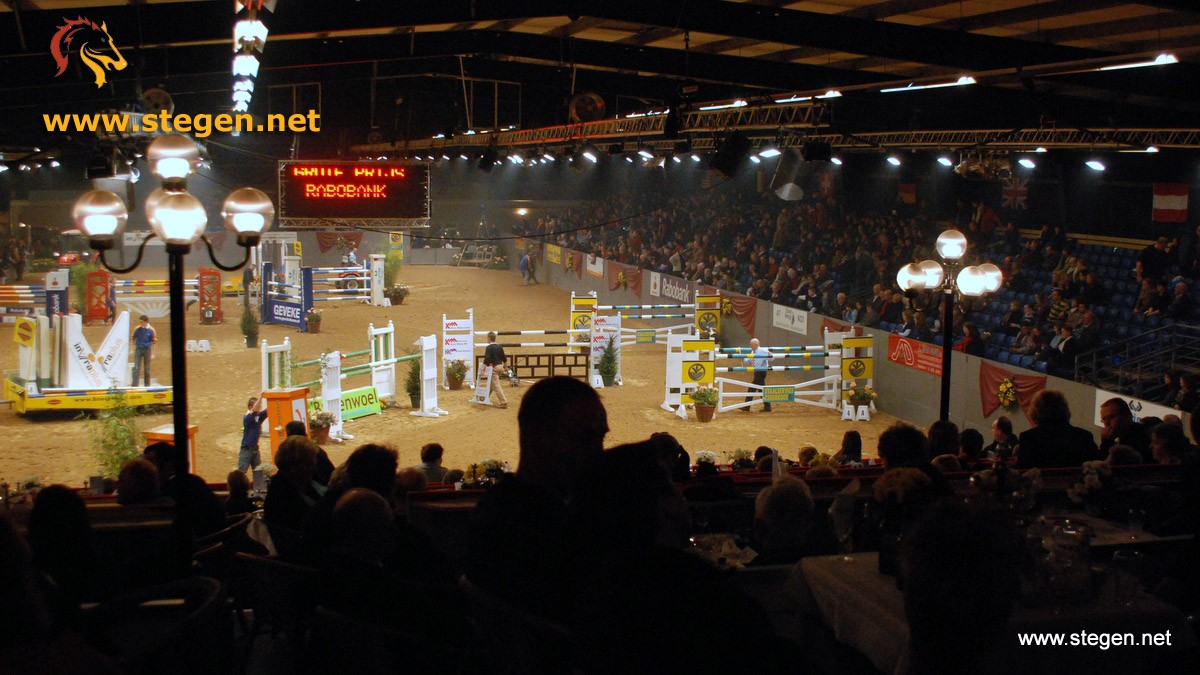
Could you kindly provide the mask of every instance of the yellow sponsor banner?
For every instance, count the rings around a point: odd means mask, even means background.
[[[389,248],[392,250],[399,250],[402,248],[403,234],[399,232],[389,233]]]
[[[583,296],[581,297],[573,297],[571,301],[573,311],[585,310],[589,310],[598,304],[597,298],[588,296]]]
[[[682,351],[686,352],[699,351],[714,351],[716,347],[714,340],[682,340]]]
[[[561,264],[562,260],[562,250],[560,246],[547,244],[545,248],[545,253],[546,261],[551,264]]]
[[[873,338],[869,336],[863,337],[848,337],[843,339],[842,346],[845,349],[869,349],[873,347]]]
[[[589,329],[591,326],[591,322],[592,312],[590,311],[571,311],[571,329],[579,330],[582,329]]]
[[[861,358],[842,358],[842,377],[856,379],[873,379],[873,358],[869,357],[863,357]]]
[[[715,371],[713,362],[707,361],[683,361],[681,367],[682,379],[684,383],[704,384],[713,383]]]
[[[698,307],[695,312],[695,326],[697,331],[715,333],[720,329],[721,316],[719,307],[708,309],[701,309]]]
[[[719,309],[721,301],[721,296],[719,295],[700,295],[696,296],[696,300],[697,308],[703,305],[706,306],[715,307]]]
[[[113,407],[116,399],[105,390],[83,390],[75,392],[70,395],[53,393],[40,396],[29,396],[25,388],[9,380],[5,380],[4,392],[6,399],[12,401],[14,410],[21,412],[32,410],[66,410],[105,409]],[[168,389],[152,392],[126,389],[124,400],[125,404],[134,406],[164,404],[172,403],[173,398],[172,391]]]
[[[14,342],[20,346],[33,348],[34,340],[36,333],[36,320],[26,317],[17,318],[14,334]]]
[[[302,243],[298,240],[293,243],[294,253],[295,256],[302,256]]]

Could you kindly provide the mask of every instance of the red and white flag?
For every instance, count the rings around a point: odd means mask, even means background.
[[[1153,187],[1152,222],[1178,223],[1187,222],[1187,208],[1190,185],[1178,183],[1155,183]]]

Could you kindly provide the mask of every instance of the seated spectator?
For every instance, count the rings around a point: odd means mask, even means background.
[[[1008,310],[1001,320],[1000,327],[1000,332],[1009,335],[1017,335],[1022,325],[1023,312],[1019,300],[1012,300]]]
[[[173,501],[161,493],[159,482],[159,472],[153,463],[143,458],[135,458],[127,461],[122,465],[117,482],[117,502],[122,505],[172,505]]]
[[[949,502],[933,509],[903,540],[901,560],[905,610],[909,628],[908,663],[902,663],[896,671],[900,673],[943,674],[985,672],[982,661],[1005,632],[1014,603],[1019,594],[1019,547],[1012,545],[1017,536],[1009,515],[996,509]]]
[[[328,487],[333,472],[335,468],[325,449],[318,445],[314,471],[314,481],[322,486]],[[303,421],[294,420],[287,423],[284,428],[285,437],[294,435],[308,438],[308,431]]]
[[[1196,387],[1195,375],[1187,372],[1182,372],[1179,377],[1180,390],[1177,396],[1174,408],[1184,411],[1193,411],[1200,402],[1200,392]]]
[[[1032,354],[1037,344],[1035,340],[1031,323],[1027,323],[1023,322],[1020,326],[1017,334],[1012,344],[1009,349],[1010,353],[1021,355]]]
[[[785,475],[775,478],[772,484],[760,490],[756,498],[754,526],[753,547],[759,554],[750,565],[770,565],[793,564],[806,555],[812,555],[807,546],[814,519],[814,502],[807,484],[797,478]]]
[[[1052,390],[1042,390],[1035,395],[1031,405],[1030,418],[1034,427],[1020,434],[1017,452],[1017,468],[1026,469],[1035,467],[1044,468],[1071,467],[1080,466],[1083,461],[1098,456],[1098,450],[1090,432],[1070,424],[1071,411],[1063,393]]]
[[[984,454],[984,437],[979,431],[972,428],[965,428],[960,434],[959,451],[958,458],[961,470],[972,471],[977,471],[985,467]]]
[[[422,472],[426,477],[429,482],[443,482],[447,469],[442,466],[444,450],[443,446],[438,443],[429,443],[422,446],[420,451],[421,463],[413,467]]]
[[[1162,395],[1157,398],[1156,402],[1169,406],[1174,407],[1178,397],[1179,389],[1177,375],[1174,371],[1167,371],[1163,373],[1163,383],[1164,389]]]
[[[862,455],[862,443],[861,434],[855,430],[849,430],[844,433],[840,450],[833,456],[833,463],[839,466],[850,468],[860,468],[863,466]]]
[[[808,468],[804,475],[805,480],[810,480],[822,478],[833,478],[838,476],[838,471],[836,467],[830,464],[821,463]]]
[[[1095,314],[1090,310],[1083,313],[1081,324],[1073,333],[1074,337],[1078,345],[1078,351],[1082,353],[1095,349],[1101,345],[1101,332],[1100,328],[1096,322]]]
[[[257,509],[248,495],[252,487],[244,472],[233,470],[227,476],[227,483],[228,495],[225,505],[225,515],[236,515],[253,512]]]
[[[1194,455],[1194,448],[1188,441],[1181,426],[1163,423],[1154,427],[1151,433],[1151,441],[1150,446],[1154,463],[1165,465],[1182,464],[1185,459]]]
[[[939,420],[931,424],[927,433],[929,455],[933,457],[945,454],[958,455],[960,448],[960,435],[957,425],[952,422],[944,420]]]
[[[800,466],[810,466],[819,453],[815,446],[806,444],[802,446],[799,451],[798,458]]]
[[[1134,308],[1134,314],[1146,314],[1151,308],[1152,303],[1155,297],[1155,285],[1154,280],[1148,278],[1141,280],[1139,293]]]
[[[1174,285],[1173,295],[1165,310],[1165,314],[1172,319],[1179,321],[1186,321],[1190,319],[1194,308],[1194,304],[1191,298],[1188,294],[1188,287],[1186,283],[1181,282]]]
[[[768,454],[755,462],[755,472],[770,473],[774,471],[775,463],[774,454]]]
[[[313,473],[315,466],[316,444],[306,437],[290,436],[283,441],[275,452],[274,462],[278,470],[270,484],[264,503],[264,518],[273,541],[281,557],[294,560],[301,559],[300,536],[304,523],[310,512],[319,500],[320,496],[313,484]]]
[[[1126,465],[1140,465],[1146,462],[1137,450],[1131,446],[1122,444],[1110,446],[1106,460],[1111,466]]]
[[[160,442],[149,445],[143,450],[143,457],[154,463],[159,473],[160,491],[177,505],[180,523],[186,527],[192,536],[201,537],[223,529],[225,522],[224,506],[202,478],[186,470],[187,457],[171,443]]]
[[[1145,316],[1156,316],[1163,315],[1169,306],[1172,298],[1167,289],[1166,281],[1159,279],[1154,282],[1154,292],[1151,298],[1149,308],[1145,312]]]
[[[753,459],[756,465],[764,458],[772,457],[775,452],[773,448],[763,445],[765,446],[758,446],[754,452]]]
[[[1013,454],[1017,443],[1017,437],[1013,432],[1012,420],[1002,414],[992,423],[993,442],[985,448],[984,452],[987,458],[994,459],[998,462],[1006,463]]]
[[[968,321],[963,323],[963,338],[953,345],[953,351],[960,351],[975,356],[983,357],[985,351],[985,347],[983,338],[978,328],[973,322]]]
[[[743,497],[730,476],[720,474],[714,463],[698,461],[694,478],[686,483],[682,489],[682,495],[687,502],[697,502],[737,500]]]
[[[29,512],[26,539],[32,551],[34,563],[39,571],[46,576],[67,604],[76,605],[102,597],[110,588],[112,571],[102,562],[94,546],[92,530],[84,502],[77,492],[63,485],[51,485],[39,491]]]
[[[519,462],[516,474],[508,474],[482,497],[472,514],[466,576],[477,586],[512,603],[546,617],[562,620],[569,613],[574,553],[568,542],[567,503],[579,479],[603,454],[603,440],[608,431],[607,414],[597,392],[585,383],[567,376],[541,379],[523,395],[518,416],[519,442]]]
[[[1100,453],[1105,455],[1112,446],[1119,444],[1133,447],[1142,457],[1142,463],[1149,463],[1151,459],[1150,446],[1150,428],[1141,422],[1134,421],[1132,412],[1127,401],[1120,397],[1114,397],[1102,402],[1100,409],[1100,415],[1102,427],[1101,434]]]
[[[931,460],[930,464],[944,474],[962,472],[963,469],[957,455],[943,454],[935,457]]]
[[[397,521],[403,523],[407,522],[408,506],[408,494],[412,492],[422,492],[428,489],[428,484],[425,474],[415,467],[411,467],[400,470],[396,474],[395,485],[392,498],[392,505]]]

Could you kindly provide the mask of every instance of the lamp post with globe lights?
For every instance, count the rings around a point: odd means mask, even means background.
[[[251,250],[274,221],[274,206],[266,194],[254,188],[238,188],[226,198],[221,211],[225,228],[236,234],[238,243],[246,251],[243,260],[234,265],[225,265],[218,261],[211,242],[204,234],[208,218],[203,204],[187,191],[187,181],[199,165],[199,151],[194,141],[184,135],[173,134],[157,137],[148,147],[146,157],[152,171],[163,185],[148,196],[145,206],[152,233],[141,244],[131,266],[120,268],[110,265],[105,256],[121,239],[128,217],[127,205],[119,196],[105,190],[91,190],[80,196],[73,206],[73,220],[81,232],[88,237],[90,247],[98,252],[97,261],[107,269],[118,274],[128,273],[140,265],[148,240],[155,236],[164,242],[168,260],[168,291],[170,318],[171,373],[173,396],[173,434],[176,448],[186,448],[188,443],[187,384],[183,261],[195,242],[203,242],[214,265],[225,272],[240,269],[248,262]],[[177,471],[188,473],[188,452],[176,452]]]
[[[961,298],[978,298],[999,290],[1004,279],[1000,268],[990,262],[975,266],[962,266],[961,261],[966,252],[968,243],[966,237],[959,231],[952,229],[943,232],[936,241],[935,248],[943,263],[928,259],[917,263],[908,263],[897,272],[897,283],[912,302],[924,291],[928,293],[931,303],[936,294],[941,294],[942,310],[942,363],[939,419],[946,422],[949,418],[951,379],[951,358],[953,335],[953,315],[955,300]]]

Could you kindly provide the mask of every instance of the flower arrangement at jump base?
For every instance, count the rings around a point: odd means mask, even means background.
[[[846,399],[853,405],[857,406],[864,405],[871,405],[878,397],[877,392],[869,385],[860,386],[854,381],[850,381],[847,385],[845,392]]]
[[[1000,404],[1005,408],[1010,410],[1017,404],[1017,393],[1015,385],[1012,380],[1008,378],[1004,378],[997,387],[997,397]]]
[[[385,297],[388,298],[392,305],[396,305],[403,304],[404,299],[408,297],[411,293],[409,286],[401,284],[386,288],[384,292]]]
[[[322,319],[322,315],[321,311],[314,308],[309,308],[305,313],[305,320],[307,323],[309,333],[318,333],[320,330],[320,326]]]
[[[310,417],[309,422],[310,434],[313,441],[318,442],[328,441],[330,430],[336,419],[333,413],[328,411],[321,411]]]
[[[206,325],[210,325],[216,323],[216,319],[217,311],[215,306],[209,303],[205,303],[201,308],[201,324]]]
[[[717,405],[719,401],[719,392],[714,388],[706,386],[700,386],[691,392],[690,396],[695,406],[696,415],[698,420],[703,423],[711,421]]]
[[[445,368],[445,372],[448,388],[452,390],[457,390],[461,389],[463,381],[467,373],[467,365],[463,359],[455,359],[446,364]]]
[[[696,460],[697,464],[707,463],[715,465],[717,457],[716,453],[714,451],[706,450],[701,450],[696,453]]]
[[[749,470],[755,467],[751,452],[742,448],[734,450],[728,454],[731,466],[735,470]]]

